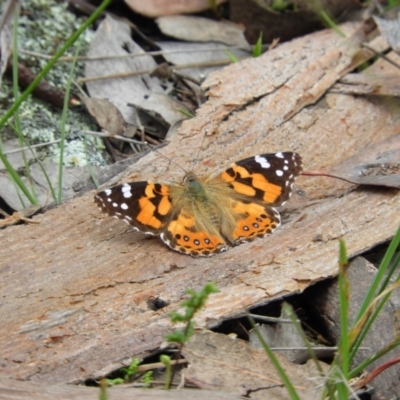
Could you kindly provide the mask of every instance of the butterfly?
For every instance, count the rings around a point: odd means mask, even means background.
[[[186,174],[181,184],[165,184],[148,181],[127,183],[100,191],[95,197],[95,202],[103,212],[123,220],[139,231],[153,235],[159,235],[162,241],[172,249],[193,256],[210,256],[225,251],[230,247],[267,235],[280,225],[280,216],[275,207],[284,204],[290,197],[294,180],[302,172],[302,161],[299,154],[292,152],[280,152],[271,154],[263,154],[244,159],[233,164],[225,171],[213,177],[201,179],[192,172]]]

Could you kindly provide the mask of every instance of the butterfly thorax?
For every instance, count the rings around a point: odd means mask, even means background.
[[[204,203],[208,201],[208,196],[203,184],[201,183],[195,174],[190,172],[185,177],[183,182],[186,187],[187,187],[187,194],[195,201],[200,203]]]

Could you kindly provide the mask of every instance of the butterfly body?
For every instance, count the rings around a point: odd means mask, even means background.
[[[230,247],[271,233],[280,223],[280,216],[275,207],[281,205],[289,198],[294,179],[301,171],[301,158],[297,153],[285,152],[287,153],[264,154],[239,161],[222,173],[214,177],[200,179],[190,171],[184,178],[182,184],[165,184],[150,182],[133,182],[107,189],[95,195],[95,201],[103,211],[128,223],[138,230],[149,234],[158,235],[172,249],[194,256],[209,256],[226,250]]]

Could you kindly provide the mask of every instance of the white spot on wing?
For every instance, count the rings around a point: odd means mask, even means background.
[[[276,175],[280,177],[283,176],[283,171],[279,170],[276,170]]]
[[[270,168],[271,165],[265,157],[262,157],[258,155],[256,156],[255,157],[255,161],[260,164],[262,168]]]
[[[123,184],[121,190],[123,194],[124,198],[130,198],[132,195],[131,190],[131,186],[128,184]]]
[[[127,210],[128,208],[128,207],[126,203],[122,203],[120,207],[124,210]]]
[[[105,192],[106,196],[111,196],[109,195],[113,192],[112,191],[111,189],[106,189],[105,191],[104,189],[104,194]]]
[[[112,205],[114,207],[118,207],[118,204],[114,202]]]
[[[274,155],[279,158],[284,158],[284,155],[280,152],[279,152]]]

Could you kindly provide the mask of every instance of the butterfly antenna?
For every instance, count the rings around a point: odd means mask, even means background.
[[[151,149],[166,159],[171,163],[173,164],[184,171],[186,175],[189,172],[185,170],[182,166],[175,162],[171,159],[160,152],[156,149]]]
[[[195,159],[193,160],[197,160],[201,151],[203,150],[202,148],[206,137],[206,133],[204,133],[204,136],[203,136],[201,144]]]

